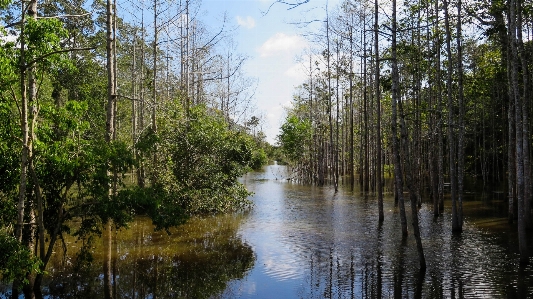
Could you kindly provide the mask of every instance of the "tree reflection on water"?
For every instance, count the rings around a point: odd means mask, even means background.
[[[385,221],[379,225],[375,196],[341,189],[336,193],[329,187],[305,186],[277,179],[284,170],[283,166],[270,166],[266,171],[248,174],[243,179],[249,189],[255,193],[253,200],[256,207],[245,215],[224,215],[202,218],[194,218],[168,235],[164,232],[155,232],[147,219],[139,218],[127,229],[116,232],[111,264],[112,272],[112,288],[117,298],[363,298],[533,298],[533,265],[523,269],[518,268],[518,253],[516,228],[508,225],[504,207],[506,203],[500,198],[474,194],[465,201],[466,221],[461,235],[452,235],[449,208],[437,220],[433,217],[431,206],[424,203],[419,210],[422,237],[428,266],[426,272],[419,273],[414,237],[402,238],[398,211],[391,194],[384,199]],[[58,245],[44,285],[49,287],[42,292],[50,298],[103,298],[104,280],[102,265],[104,261],[103,242],[96,237],[86,256],[74,239],[64,239],[68,255],[61,255],[62,248]]]
[[[242,216],[219,216],[213,217],[192,219],[189,223],[174,231],[168,237],[166,232],[154,232],[149,220],[140,218],[135,221],[130,229],[118,231],[114,237],[112,262],[112,288],[116,298],[209,298],[223,291],[230,280],[242,278],[254,266],[255,259],[252,248],[236,235]],[[50,275],[44,285],[50,285],[43,293],[45,297],[56,298],[104,298],[104,282],[102,270],[103,256],[101,241],[97,241],[92,249],[92,259],[86,257],[75,259],[77,245],[72,239],[67,255],[57,258],[48,270]]]

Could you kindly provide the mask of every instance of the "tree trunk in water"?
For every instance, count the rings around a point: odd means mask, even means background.
[[[507,57],[507,72],[509,100],[508,107],[508,162],[508,220],[509,224],[512,224],[517,215],[515,214],[516,206],[516,155],[515,151],[516,137],[515,133],[516,127],[514,115],[515,106],[514,99],[515,98],[514,93],[511,82],[511,61],[510,57]],[[509,50],[508,51],[508,56],[511,55]]]
[[[114,23],[114,6],[111,0],[107,0],[106,11],[106,33],[107,39],[106,46],[107,62],[108,88],[106,112],[106,143],[111,144],[115,135],[115,126],[114,128],[115,118],[116,90],[115,79],[116,75],[115,60],[114,33],[115,26]],[[111,299],[112,295],[110,269],[110,261],[111,247],[111,231],[112,221],[109,219],[104,228],[104,245],[105,255],[103,267],[104,277],[104,294],[106,299]],[[109,199],[110,201],[113,194],[113,190],[112,186],[109,186]],[[108,169],[108,176],[113,180],[114,176]]]
[[[437,30],[438,21],[435,26],[435,30],[437,33],[437,38],[436,42],[437,46],[436,53],[436,73],[437,95],[437,108],[438,122],[436,130],[437,130],[437,139],[438,147],[437,151],[438,185],[437,192],[438,190],[438,209],[437,213],[441,213],[444,209],[444,195],[443,197],[444,189],[444,149],[443,134],[442,125],[443,121],[442,104],[442,96],[441,73],[441,58],[440,60],[441,43],[439,34]],[[438,0],[435,2],[436,18],[437,20],[439,17],[439,4]]]
[[[377,179],[378,207],[379,212],[379,216],[378,222],[384,222],[383,200],[382,179],[381,166],[382,168],[381,137],[381,112],[380,89],[380,74],[379,51],[379,30],[378,23],[379,19],[378,0],[374,0],[374,36],[375,72],[375,93],[377,109],[377,129],[376,127],[377,153],[376,152],[377,160],[376,162],[377,166],[377,171],[376,175]]]
[[[451,34],[448,7],[448,0],[444,0],[445,27],[446,35],[447,67],[447,92],[448,114],[448,120],[447,129],[449,152],[449,167],[450,193],[452,204],[452,231],[456,231],[460,230],[457,205],[457,179],[456,156],[456,145],[454,135],[454,129],[455,125],[453,93],[452,79],[453,67],[453,58],[451,50]]]
[[[23,114],[22,119],[23,148],[21,160],[22,161],[21,170],[19,192],[18,220],[23,220],[17,223],[17,229],[21,230],[15,232],[15,236],[32,252],[39,253],[36,249],[36,228],[33,224],[38,223],[40,228],[43,228],[42,221],[37,221],[34,207],[33,196],[27,199],[27,182],[28,174],[33,157],[33,144],[35,137],[35,131],[38,111],[37,98],[36,63],[26,65],[25,58],[25,50],[21,48],[21,68],[27,69],[27,73],[22,70],[21,77],[22,107],[27,111],[20,113]],[[35,273],[31,272],[26,274],[25,278],[28,283],[23,286],[23,291],[26,298],[35,298],[34,288],[35,282]],[[27,11],[29,18],[37,20],[37,0],[32,0],[29,4]],[[24,217],[28,217],[27,225],[24,226]],[[42,209],[39,213],[39,220],[42,220]],[[26,87],[26,74],[28,80],[28,84]],[[43,234],[39,237],[44,241]],[[24,44],[24,38],[22,38],[21,44]],[[29,94],[26,94],[27,87]],[[22,14],[26,13],[23,10]],[[23,16],[23,23],[25,21]]]
[[[354,77],[353,70],[353,25],[350,28],[350,63],[349,86],[349,108],[350,114],[349,119],[350,123],[349,144],[350,142],[349,159],[349,164],[350,186],[350,190],[353,191],[355,183],[354,160],[354,121],[353,98],[353,75]]]
[[[335,192],[339,191],[338,190],[337,179],[334,167],[335,163],[334,154],[336,152],[335,147],[333,136],[333,128],[334,128],[333,124],[332,113],[333,113],[332,108],[332,97],[331,80],[330,53],[329,20],[329,15],[326,6],[326,28],[327,50],[327,67],[328,93],[327,97],[328,103],[328,109],[329,131],[329,155],[328,159],[330,167],[333,171],[329,173],[333,175]]]
[[[370,168],[369,161],[369,144],[368,113],[368,104],[367,81],[367,56],[366,47],[364,47],[363,52],[363,114],[363,118],[364,126],[362,139],[363,141],[364,161],[363,168],[363,192],[367,192],[370,190],[369,186],[370,176],[369,172]],[[363,45],[366,45],[366,33],[363,33]]]
[[[339,151],[340,147],[339,136],[339,107],[340,103],[339,90],[339,72],[340,74],[339,65],[340,50],[339,47],[339,42],[337,39],[336,44],[336,53],[337,57],[336,78],[336,119],[335,128],[336,132],[335,139],[335,144],[333,152],[334,156],[334,163],[335,189],[336,193],[338,191],[339,169]]]
[[[518,231],[520,258],[520,264],[527,264],[529,260],[529,255],[527,245],[527,240],[525,208],[525,186],[524,175],[523,126],[523,121],[522,100],[520,96],[518,82],[518,59],[517,38],[516,31],[522,28],[517,28],[516,19],[516,10],[521,9],[516,0],[511,0],[509,4],[509,16],[510,20],[509,25],[510,29],[511,65],[511,80],[510,85],[513,91],[515,107],[514,113],[516,128],[515,132],[516,138],[516,189],[518,208]]]
[[[524,170],[524,184],[525,188],[524,193],[524,219],[526,228],[531,229],[533,228],[533,224],[531,216],[531,198],[533,191],[533,187],[531,184],[530,145],[529,136],[530,136],[529,123],[529,104],[528,106],[529,92],[528,67],[525,49],[524,50],[522,31],[523,25],[522,6],[520,0],[517,0],[517,11],[516,9],[517,17],[517,44],[522,70],[523,92],[522,104],[522,120],[523,124],[522,128],[523,132],[523,148]]]
[[[409,147],[409,140],[407,128],[405,122],[404,112],[402,107],[403,105],[401,101],[399,101],[398,105],[400,117],[401,139],[403,150],[406,171],[405,170],[406,183],[409,193],[411,208],[412,218],[413,234],[415,238],[416,242],[419,259],[420,270],[425,271],[426,267],[426,263],[421,239],[418,214],[418,192],[416,184],[415,185],[411,170],[413,169]]]
[[[112,251],[112,224],[110,220],[105,226],[103,234],[104,250],[103,275],[104,273],[104,295],[105,299],[109,299],[113,298],[112,277],[112,269],[111,265]]]
[[[457,38],[458,80],[458,94],[459,114],[458,127],[457,164],[457,196],[458,194],[457,203],[457,219],[458,225],[455,231],[460,232],[462,231],[463,223],[463,206],[464,176],[464,155],[465,151],[464,144],[465,126],[464,122],[465,114],[465,109],[463,85],[462,39],[461,38],[462,34],[461,15],[461,8],[462,2],[459,0],[457,2],[457,32],[456,34]]]
[[[396,20],[396,0],[393,0],[392,21],[392,47],[391,45],[392,70],[392,140],[394,160],[394,173],[396,188],[396,193],[398,197],[398,201],[400,210],[400,213],[402,232],[403,237],[408,235],[407,227],[407,221],[405,211],[405,207],[403,195],[403,181],[402,166],[400,152],[400,141],[398,137],[397,110],[397,105],[400,99],[399,96],[399,78],[397,61],[396,28],[397,27]]]

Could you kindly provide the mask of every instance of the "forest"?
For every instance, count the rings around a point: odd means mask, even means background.
[[[420,270],[427,269],[418,218],[420,204],[430,198],[433,218],[443,215],[445,198],[451,200],[451,231],[460,235],[464,224],[463,203],[467,180],[481,181],[484,187],[502,186],[508,205],[508,222],[518,231],[520,266],[530,262],[527,243],[532,231],[531,104],[533,16],[531,2],[516,0],[469,0],[343,1],[336,7],[325,6],[325,20],[302,20],[297,26],[319,21],[322,30],[305,34],[314,46],[301,60],[307,79],[296,89],[275,146],[269,145],[259,127],[261,120],[252,109],[253,83],[241,69],[247,58],[239,54],[224,21],[215,31],[197,19],[200,3],[188,0],[172,1],[130,2],[129,9],[143,12],[140,19],[121,18],[121,8],[113,0],[86,2],[81,0],[39,1],[0,0],[0,90],[0,253],[0,274],[3,280],[12,283],[12,297],[41,298],[42,283],[49,261],[68,234],[76,237],[83,245],[76,258],[91,261],[90,249],[99,235],[105,240],[105,254],[111,255],[112,231],[127,227],[137,215],[148,216],[158,231],[182,225],[191,217],[251,209],[250,193],[238,179],[251,169],[258,169],[267,162],[267,156],[290,165],[293,182],[337,188],[342,185],[377,195],[378,223],[384,222],[383,192],[394,193],[400,214],[402,236],[407,237],[411,229],[416,242]],[[293,9],[310,3],[277,0],[272,3]],[[103,281],[111,282],[111,263],[103,263]],[[112,298],[111,283],[105,283],[104,297]],[[411,207],[412,229],[408,228],[406,206]],[[393,179],[393,189],[385,190],[386,179]],[[146,10],[154,17],[144,19]]]
[[[155,18],[128,22],[118,17],[117,5],[112,1],[87,3],[83,1],[1,1],[2,40],[0,44],[0,230],[0,274],[3,280],[12,283],[12,297],[16,298],[23,293],[26,298],[41,297],[42,282],[50,259],[67,235],[73,235],[84,245],[77,258],[91,262],[90,250],[97,236],[104,236],[107,254],[111,254],[111,232],[127,226],[137,214],[148,216],[159,231],[184,224],[190,216],[244,210],[250,208],[249,193],[237,179],[249,170],[258,168],[266,162],[264,138],[256,129],[258,122],[250,108],[250,83],[241,70],[244,58],[234,51],[230,33],[223,27],[215,32],[209,32],[196,18],[199,4],[186,1],[174,3],[155,1],[144,9],[142,2],[131,4],[135,9],[150,10]],[[103,265],[104,280],[111,281],[110,262]],[[108,299],[112,291],[110,286],[104,293]]]
[[[452,231],[460,234],[464,224],[463,207],[466,180],[480,180],[484,187],[499,186],[507,195],[509,224],[516,224],[519,238],[520,262],[526,265],[529,261],[528,244],[533,226],[531,215],[532,190],[531,173],[531,81],[533,21],[530,1],[480,1],[418,0],[399,3],[395,1],[346,1],[329,12],[327,8],[321,31],[307,34],[315,48],[301,59],[306,68],[308,78],[297,90],[278,138],[280,146],[292,169],[294,180],[320,186],[331,184],[336,191],[343,182],[353,190],[356,184],[364,191],[377,194],[378,221],[383,222],[383,192],[386,178],[393,178],[393,191],[400,211],[402,235],[408,236],[405,199],[411,205],[412,232],[417,242],[420,270],[426,268],[417,210],[424,197],[430,198],[435,218],[443,213],[445,197],[451,199]],[[299,25],[306,26],[310,21],[302,20]],[[306,5],[305,1],[293,5]]]

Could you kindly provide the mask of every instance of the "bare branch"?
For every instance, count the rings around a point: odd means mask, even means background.
[[[92,50],[96,49],[96,47],[89,47],[85,48],[77,48],[65,49],[51,52],[43,55],[31,61],[24,66],[24,68],[26,68],[31,65],[43,59],[52,55],[62,53],[75,51],[79,51]]]
[[[88,13],[76,15],[63,15],[51,16],[47,16],[37,17],[37,19],[46,19],[63,18],[75,18],[87,16],[92,14],[92,12],[88,12]]]
[[[124,98],[128,100],[135,101],[143,101],[140,99],[134,98],[120,94],[115,94],[116,97],[120,98]]]
[[[276,1],[272,3],[269,7],[266,12],[262,12],[262,15],[265,16],[269,13],[270,9],[277,3],[278,3],[290,6],[286,9],[288,10],[291,10],[301,5],[308,3],[311,0],[305,0],[293,2],[289,2],[281,0],[276,0]]]

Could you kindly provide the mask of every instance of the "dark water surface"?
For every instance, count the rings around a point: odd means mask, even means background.
[[[148,219],[138,218],[128,230],[117,232],[113,258],[114,288],[118,298],[533,298],[533,267],[519,269],[516,228],[507,224],[505,199],[500,193],[480,194],[471,192],[465,205],[465,226],[461,236],[451,235],[451,221],[448,207],[443,217],[433,220],[430,204],[423,204],[420,213],[422,237],[428,266],[426,273],[419,273],[415,243],[412,236],[402,241],[398,210],[389,194],[385,199],[385,220],[382,226],[378,225],[377,203],[375,197],[345,190],[334,193],[331,187],[317,187],[295,184],[285,180],[286,175],[284,166],[270,165],[262,172],[249,173],[242,180],[254,195],[255,209],[243,215],[230,215],[193,219],[187,224],[173,231],[169,237],[165,232],[154,232]],[[62,245],[57,248],[55,257],[49,269],[44,292],[50,298],[103,298],[102,241],[95,238],[91,252],[94,259],[79,263],[79,244],[73,239],[66,239],[67,256],[62,256]],[[0,291],[7,292],[7,287]]]

